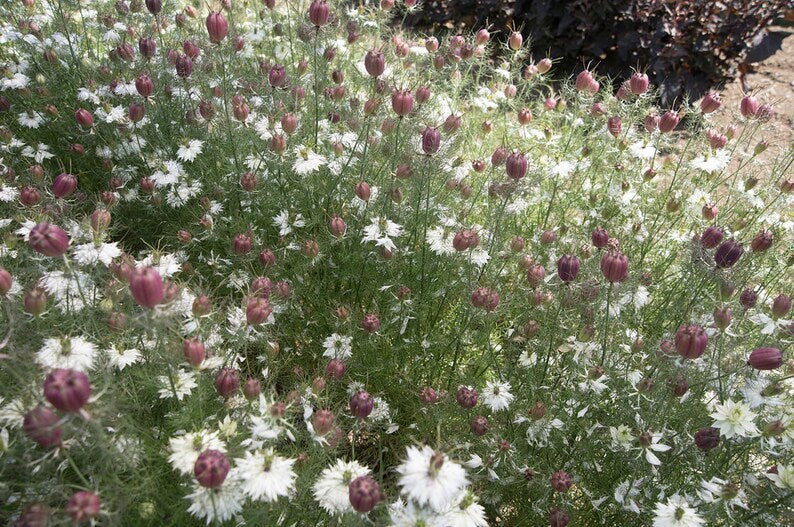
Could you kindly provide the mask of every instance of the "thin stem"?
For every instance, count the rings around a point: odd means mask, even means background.
[[[604,364],[606,353],[608,337],[608,324],[612,289],[614,284],[610,282],[607,293],[607,297],[606,310],[604,315],[603,334],[602,354],[601,356],[600,365]]]

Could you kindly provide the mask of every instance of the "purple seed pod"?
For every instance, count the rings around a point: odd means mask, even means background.
[[[364,61],[365,67],[368,74],[373,77],[376,78],[383,74],[385,70],[385,60],[384,55],[381,51],[372,49],[366,53]]]
[[[513,152],[506,158],[505,165],[507,176],[516,181],[520,180],[526,175],[527,169],[527,161],[523,153]]]
[[[218,394],[225,398],[229,398],[236,393],[240,386],[240,381],[238,371],[232,368],[225,368],[220,370],[215,379],[215,387]]]
[[[471,421],[470,426],[471,432],[476,436],[481,436],[485,435],[488,431],[490,427],[488,419],[484,416],[475,416]]]
[[[598,228],[594,229],[591,235],[591,240],[594,246],[599,249],[603,248],[607,246],[609,240],[609,236],[608,231],[601,227],[596,227]]]
[[[708,337],[704,330],[700,326],[693,324],[682,324],[677,331],[674,339],[676,350],[682,357],[690,359],[695,359],[701,356],[704,352],[708,343]]]
[[[357,512],[364,513],[370,512],[377,504],[381,498],[380,488],[377,482],[370,476],[364,475],[358,477],[351,482],[349,486],[349,499],[352,506]]]
[[[757,293],[749,288],[743,291],[740,295],[739,301],[742,306],[746,309],[751,309],[756,305],[757,301]]]
[[[228,35],[228,22],[223,14],[219,12],[211,12],[207,17],[205,23],[208,34],[211,42],[218,44]]]
[[[478,394],[477,389],[465,386],[461,386],[458,390],[456,396],[456,400],[461,407],[469,409],[473,408],[477,404],[478,400]]]
[[[571,477],[567,472],[563,471],[556,471],[551,477],[550,482],[553,489],[558,492],[565,492],[570,489],[573,483]]]
[[[772,307],[772,313],[775,318],[782,318],[786,316],[791,309],[792,305],[792,300],[788,295],[784,294],[780,294],[773,300]]]
[[[62,255],[68,250],[69,242],[69,238],[66,232],[58,226],[45,222],[37,224],[30,232],[28,239],[30,246],[37,252],[46,256],[57,257]]]
[[[359,419],[364,419],[368,417],[372,411],[374,406],[374,399],[368,392],[361,390],[352,396],[350,403],[350,409],[352,414]]]
[[[78,181],[74,175],[67,173],[60,173],[54,180],[51,189],[56,198],[65,198],[71,195],[77,187]]]
[[[565,510],[554,507],[549,512],[549,523],[550,527],[566,527],[569,523],[570,519],[569,515]]]
[[[63,428],[57,425],[59,418],[57,414],[45,406],[38,406],[25,414],[23,421],[23,429],[28,436],[35,442],[43,447],[52,447],[60,444],[63,434]]]
[[[44,383],[44,396],[53,406],[59,410],[66,412],[75,412],[81,409],[89,399],[91,394],[91,386],[87,375],[81,371],[66,369],[55,369],[46,376]]]
[[[720,268],[729,268],[736,264],[742,255],[744,250],[741,244],[737,242],[732,238],[721,243],[715,253],[714,258],[716,266]]]
[[[89,491],[78,491],[70,498],[66,506],[66,510],[73,522],[78,524],[83,523],[87,523],[93,520],[100,513],[101,501],[98,495]]]
[[[162,302],[164,295],[164,285],[159,272],[152,267],[147,266],[134,269],[130,274],[129,281],[131,293],[134,299],[140,306],[151,309]]]
[[[628,275],[629,262],[627,257],[621,252],[616,250],[614,251],[609,251],[603,255],[600,264],[602,273],[608,282],[612,283],[624,281]]]
[[[224,453],[218,450],[210,449],[203,452],[199,455],[194,465],[194,475],[199,484],[204,487],[211,488],[216,488],[221,486],[225,480],[230,469],[230,462]]]
[[[720,432],[718,428],[710,427],[704,427],[697,431],[694,436],[694,441],[697,447],[702,451],[707,452],[715,448],[720,443]]]
[[[257,296],[248,299],[246,307],[246,317],[248,325],[257,325],[262,323],[270,316],[272,309],[267,299]]]
[[[751,243],[751,250],[754,252],[763,252],[769,249],[772,245],[774,240],[774,236],[771,230],[763,229],[754,237]]]
[[[427,126],[422,133],[421,140],[422,148],[425,154],[430,155],[434,154],[440,149],[440,132],[435,128]]]
[[[580,263],[578,258],[574,255],[563,255],[558,261],[557,266],[558,274],[561,280],[566,283],[574,281],[578,276],[580,268]]]
[[[769,347],[763,347],[755,350],[750,354],[747,363],[751,367],[758,370],[772,370],[780,367],[783,363],[783,355],[780,349]]]
[[[700,242],[703,247],[709,249],[716,247],[722,242],[724,235],[722,230],[718,227],[714,226],[710,226],[704,230],[700,238]]]

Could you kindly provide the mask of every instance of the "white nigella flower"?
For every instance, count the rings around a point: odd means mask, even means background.
[[[19,191],[16,187],[8,186],[0,183],[0,202],[9,202],[16,201],[19,195]]]
[[[345,359],[350,357],[352,354],[352,336],[344,336],[334,333],[325,339],[323,343],[325,350],[323,356],[333,358]]]
[[[36,162],[40,164],[46,159],[50,159],[55,156],[49,150],[49,146],[40,142],[35,149],[30,146],[25,146],[22,151],[21,154],[26,157],[33,158]]]
[[[654,433],[646,432],[640,436],[639,440],[641,449],[644,450],[646,460],[651,464],[656,466],[661,465],[661,462],[653,452],[665,452],[671,450],[670,446],[660,443],[662,437],[662,433]]]
[[[484,508],[477,501],[475,496],[469,492],[463,491],[455,500],[448,510],[444,515],[444,525],[448,527],[488,527],[488,523],[486,517]]]
[[[161,386],[158,393],[161,399],[169,398],[175,396],[179,401],[183,400],[185,396],[189,395],[198,385],[195,379],[195,373],[191,371],[178,370],[174,376],[158,376]]]
[[[353,511],[349,496],[349,483],[359,477],[369,474],[369,469],[354,460],[349,462],[337,458],[335,464],[323,470],[312,488],[314,497],[327,512],[333,515],[342,514]]]
[[[707,503],[723,502],[728,509],[732,509],[735,507],[747,508],[746,499],[746,493],[735,484],[730,484],[726,481],[712,476],[711,480],[702,480],[698,492],[700,499]]]
[[[105,266],[109,266],[113,259],[121,256],[121,251],[118,247],[116,242],[110,243],[89,243],[78,245],[73,248],[73,256],[78,264],[87,266],[94,265],[98,262],[102,262]]]
[[[514,396],[510,392],[511,387],[509,383],[488,381],[483,389],[480,397],[484,404],[495,412],[508,409],[510,403],[514,400]]]
[[[710,416],[715,420],[713,426],[719,428],[721,435],[727,438],[731,438],[735,436],[742,437],[749,437],[757,435],[759,432],[754,422],[756,415],[750,408],[749,405],[743,402],[736,402],[729,399],[723,404],[717,404],[714,411]]]
[[[776,467],[777,473],[766,473],[766,477],[770,479],[777,487],[784,489],[794,489],[794,465],[786,465],[778,464]]]
[[[294,219],[290,219],[290,213],[286,210],[282,210],[277,216],[273,217],[273,225],[279,228],[279,236],[285,236],[293,232],[293,228],[300,228],[305,226],[305,221],[302,214],[297,214]]]
[[[292,468],[295,460],[281,457],[274,453],[272,449],[246,452],[245,457],[236,460],[243,492],[254,500],[263,500],[267,502],[276,501],[279,496],[286,496],[294,490],[297,476]]]
[[[101,297],[101,293],[94,286],[89,275],[80,271],[75,270],[69,276],[62,271],[52,271],[44,274],[40,282],[48,294],[52,295],[57,301],[56,305],[62,311],[79,311],[86,307],[84,300],[95,300]]]
[[[186,475],[193,474],[194,466],[199,455],[206,450],[217,450],[225,452],[226,448],[224,443],[220,438],[218,432],[205,429],[197,432],[187,433],[183,435],[174,437],[169,440],[169,446],[170,454],[168,460],[174,470]]]
[[[748,318],[758,326],[763,326],[760,332],[763,335],[772,335],[777,329],[786,330],[793,321],[781,318],[775,319],[761,312],[758,312]]]
[[[316,171],[321,167],[327,163],[327,161],[325,157],[312,151],[312,150],[304,146],[300,146],[295,149],[296,157],[295,161],[293,165],[293,170],[299,175],[304,176]]]
[[[658,502],[654,511],[655,516],[653,522],[653,527],[698,527],[705,524],[705,521],[698,515],[697,510],[690,506],[686,499],[676,494],[670,497],[666,503]]]
[[[112,367],[118,368],[120,371],[127,367],[140,361],[142,357],[141,353],[136,349],[129,349],[117,348],[113,344],[106,352],[109,363]]]
[[[107,112],[101,107],[97,108],[96,112],[95,112],[97,119],[109,123],[124,123],[127,119],[127,112],[123,106],[119,105],[110,108]]]
[[[703,154],[696,157],[690,162],[690,166],[695,169],[711,173],[719,172],[725,169],[730,161],[730,151],[727,149],[720,149],[714,154]]]
[[[173,160],[167,160],[162,163],[162,167],[151,174],[151,180],[159,187],[172,185],[180,181],[185,175],[182,165],[178,162]]]
[[[173,254],[161,254],[157,256],[150,255],[140,261],[136,267],[146,266],[150,266],[157,270],[163,279],[168,278],[177,273],[181,270],[181,264],[178,257]]]
[[[435,451],[430,446],[425,446],[421,449],[410,445],[407,449],[407,457],[395,470],[401,475],[398,483],[402,493],[422,506],[427,505],[439,512],[448,507],[468,483],[468,479],[464,468],[460,465],[451,461],[445,454]]]
[[[177,158],[184,162],[191,162],[195,160],[198,155],[202,153],[204,141],[193,139],[181,145],[177,151]]]
[[[395,250],[396,246],[391,238],[395,238],[400,237],[403,233],[403,227],[395,223],[388,219],[384,218],[373,217],[370,224],[363,229],[364,235],[362,242],[374,241],[377,245],[391,251]]]
[[[644,143],[643,141],[638,141],[630,145],[628,150],[633,156],[639,159],[652,159],[655,155],[656,149],[653,145]]]
[[[92,369],[97,351],[96,345],[88,341],[82,337],[66,337],[61,339],[53,338],[46,339],[42,347],[36,356],[36,361],[43,367],[49,369],[63,368],[81,371],[86,371]]]
[[[233,468],[228,474],[225,481],[220,487],[209,488],[194,484],[193,492],[185,498],[191,501],[188,511],[199,519],[205,518],[208,525],[218,522],[222,523],[230,519],[242,510],[245,499],[245,495],[241,491],[241,483]]]
[[[623,482],[615,489],[614,498],[625,510],[631,511],[637,514],[640,514],[641,510],[636,500],[640,495],[640,488],[644,478],[640,478],[636,480],[628,480]]]
[[[629,450],[635,438],[630,427],[622,424],[617,427],[610,427],[610,434],[612,438],[612,447],[620,449]]]
[[[445,517],[435,511],[420,507],[410,501],[407,504],[401,500],[400,500],[389,506],[389,518],[391,522],[390,527],[414,527],[418,526],[427,527],[449,527]]]
[[[455,253],[456,251],[453,245],[454,232],[443,227],[439,226],[428,230],[426,240],[432,252],[438,255],[450,255]]]
[[[20,125],[27,128],[33,129],[37,129],[44,121],[44,117],[39,112],[33,111],[30,111],[19,114],[17,120]]]

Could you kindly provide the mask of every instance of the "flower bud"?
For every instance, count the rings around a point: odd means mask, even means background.
[[[361,327],[369,333],[374,333],[378,331],[380,327],[381,323],[379,317],[375,314],[370,313],[365,315],[362,320]]]
[[[554,490],[558,492],[565,492],[570,489],[573,483],[571,477],[567,472],[563,471],[558,471],[553,473],[550,480],[551,485]]]
[[[508,39],[508,43],[511,50],[515,51],[519,50],[522,46],[523,42],[523,37],[519,32],[514,31],[510,35]]]

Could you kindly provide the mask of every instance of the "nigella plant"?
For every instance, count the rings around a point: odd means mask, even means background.
[[[335,0],[183,1],[100,0],[92,2],[25,0],[0,5],[0,482],[0,516],[14,525],[92,524],[97,525],[299,525],[484,527],[488,525],[651,525],[661,527],[786,525],[794,489],[792,349],[792,153],[767,131],[776,111],[760,92],[731,104],[716,91],[674,110],[658,105],[659,90],[642,67],[614,83],[595,67],[571,72],[512,29],[423,36],[394,30],[390,17],[426,15],[423,3],[386,0],[354,9]]]

